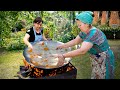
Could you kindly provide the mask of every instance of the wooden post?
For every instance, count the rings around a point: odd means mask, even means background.
[[[118,25],[119,27],[120,23],[119,25],[120,21],[118,11],[111,11],[109,23],[109,26],[113,27],[111,26],[114,25]]]
[[[99,19],[99,15],[100,13],[101,12],[97,11],[92,12],[94,13],[93,23],[94,25],[98,24]]]
[[[101,25],[106,25],[107,24],[108,16],[108,12],[106,11],[102,11],[102,16],[101,21]]]

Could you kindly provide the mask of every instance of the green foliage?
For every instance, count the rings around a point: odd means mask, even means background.
[[[50,38],[53,39],[54,37],[55,28],[54,23],[49,21],[48,23],[47,21],[47,25],[44,25],[44,33],[46,37],[46,38]]]
[[[16,23],[18,12],[16,11],[0,11],[0,38],[9,37],[9,32],[10,34],[11,30]]]
[[[23,38],[25,34],[25,32],[23,31],[18,31],[20,32],[12,33],[11,34],[10,38],[7,38],[3,39],[3,45],[2,46],[6,48],[8,50],[23,50],[25,46],[24,41],[23,43]]]
[[[72,27],[72,32],[71,32],[74,36],[75,37],[79,34],[80,30],[77,25],[78,24],[74,24]]]
[[[98,28],[102,31],[103,31],[107,38],[108,39],[120,39],[120,27],[115,28],[105,25],[100,25],[96,27]],[[115,35],[115,36],[114,37],[114,35]]]
[[[107,25],[98,25],[100,26],[95,26],[98,28],[103,31],[114,31],[112,32],[116,31],[114,32],[120,31],[120,27],[114,28]]]
[[[21,31],[22,28],[25,28],[25,24],[27,24],[23,21],[18,21],[14,27],[18,30],[16,31]]]
[[[21,21],[23,21],[25,23],[25,26],[24,26],[26,29],[29,29],[33,25],[33,21],[36,18],[36,12],[35,11],[21,11],[18,13],[18,20],[17,23],[21,24]],[[19,22],[20,22],[20,23]]]
[[[67,32],[65,35],[63,31],[61,34],[57,36],[56,40],[59,41],[63,42],[64,43],[65,43],[73,39],[73,36],[71,32]]]
[[[71,32],[69,32],[65,34],[62,38],[62,42],[66,43],[67,42],[73,39],[73,37],[71,36],[73,36]]]

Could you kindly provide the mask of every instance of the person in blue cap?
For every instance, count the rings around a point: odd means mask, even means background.
[[[115,60],[114,58],[114,54],[110,47],[108,43],[108,41],[105,35],[102,31],[97,28],[93,26],[92,25],[94,15],[93,12],[89,11],[86,11],[82,12],[76,16],[76,22],[81,31],[80,32],[78,36],[74,39],[68,42],[58,46],[57,47],[56,49],[66,48],[79,44],[81,44],[80,48],[77,49],[63,54],[55,54],[52,56],[57,57],[58,57],[58,65],[63,65],[65,58],[76,57],[74,56],[82,55],[88,52],[89,53],[90,53],[92,71],[91,74],[91,79],[114,79],[114,64]]]

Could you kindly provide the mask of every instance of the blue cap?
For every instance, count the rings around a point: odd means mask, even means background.
[[[83,12],[82,12],[76,16],[76,20],[77,19],[84,23],[88,24],[92,24],[93,19],[92,14],[93,16],[93,12],[89,11],[85,11]]]

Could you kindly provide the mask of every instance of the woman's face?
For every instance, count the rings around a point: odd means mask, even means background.
[[[34,23],[34,26],[36,30],[39,30],[42,26],[42,22],[38,23]]]
[[[86,31],[88,25],[84,23],[80,22],[82,21],[77,20],[76,21],[78,28],[80,28],[80,30],[84,32],[85,31]]]

